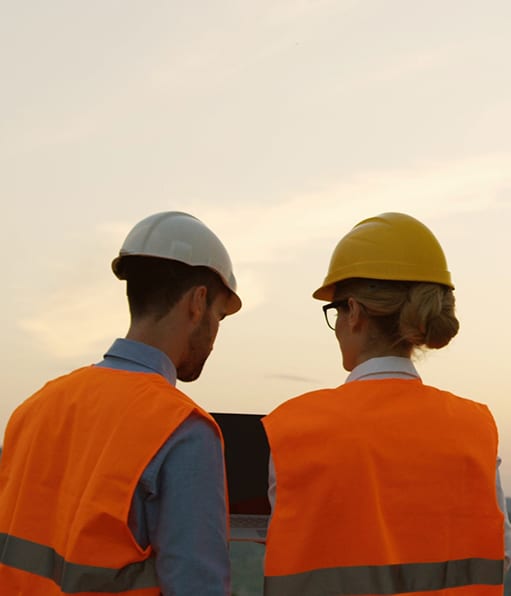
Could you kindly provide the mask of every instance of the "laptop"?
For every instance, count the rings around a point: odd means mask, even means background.
[[[224,437],[227,480],[229,493],[230,511],[231,541],[250,541],[264,543],[266,539],[267,528],[270,515],[270,506],[267,494],[268,488],[268,470],[269,448],[265,432],[261,422],[262,415],[256,414],[220,413],[211,413],[221,429]]]

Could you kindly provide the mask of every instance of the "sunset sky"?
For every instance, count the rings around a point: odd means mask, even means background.
[[[334,0],[98,1],[77,1],[7,2],[0,9],[0,64],[2,72],[0,155],[2,167],[1,184],[5,218],[0,244],[4,256],[1,307],[4,340],[1,347],[3,396],[0,405],[0,432],[16,405],[52,377],[100,359],[112,340],[126,334],[128,319],[123,287],[109,267],[130,227],[148,214],[166,210],[188,211],[203,220],[222,238],[232,257],[244,309],[223,322],[213,352],[199,381],[180,387],[208,410],[264,413],[287,398],[318,387],[339,385],[345,378],[335,337],[324,322],[320,303],[310,297],[325,276],[331,252],[341,236],[362,219],[387,211],[404,211],[426,222],[444,247],[455,286],[461,332],[446,349],[421,355],[416,362],[424,381],[488,404],[499,426],[504,487],[511,496],[511,384],[509,371],[511,216],[511,3],[507,0],[429,0]]]

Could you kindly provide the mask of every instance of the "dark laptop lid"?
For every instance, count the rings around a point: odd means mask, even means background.
[[[263,415],[255,414],[223,413],[211,413],[219,425],[224,435],[226,467],[230,506],[230,514],[270,514],[270,506],[267,495],[268,485],[268,470],[269,448],[265,432],[260,420]]]

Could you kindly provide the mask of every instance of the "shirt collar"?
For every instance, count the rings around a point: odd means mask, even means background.
[[[177,374],[175,366],[168,356],[160,350],[154,347],[144,343],[128,339],[117,338],[104,356],[105,359],[112,358],[126,361],[128,363],[133,363],[139,367],[148,369],[147,372],[155,372],[165,377],[169,383],[175,386],[177,379]]]
[[[362,380],[370,380],[390,378],[409,379],[420,379],[420,376],[411,360],[408,358],[391,356],[372,358],[355,367],[347,377],[345,383]]]

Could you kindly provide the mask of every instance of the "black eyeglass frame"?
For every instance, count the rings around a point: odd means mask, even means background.
[[[335,331],[335,324],[333,327],[330,323],[328,317],[328,311],[332,309],[346,308],[349,302],[349,299],[340,299],[342,300],[337,300],[329,303],[322,306],[322,308],[327,326],[331,329]]]

